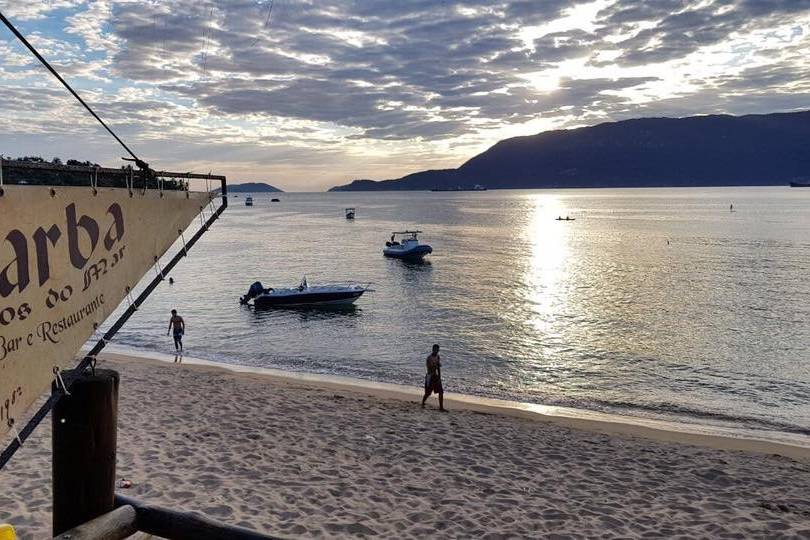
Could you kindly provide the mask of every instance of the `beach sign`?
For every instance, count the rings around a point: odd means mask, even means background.
[[[102,188],[5,185],[0,196],[0,437],[22,422],[21,417],[39,396],[48,389],[57,369],[73,368],[81,347],[173,243],[210,200],[210,194],[176,190],[132,190],[120,188]]]

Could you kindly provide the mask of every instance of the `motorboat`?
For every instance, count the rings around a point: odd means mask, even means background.
[[[418,240],[418,235],[423,231],[409,231],[396,232],[392,233],[390,241],[386,241],[386,246],[383,250],[383,254],[388,257],[414,261],[421,261],[424,257],[433,252],[432,247],[426,244],[420,244]],[[397,241],[398,236],[401,240]]]
[[[276,198],[271,198],[271,202],[280,202],[280,199]]]
[[[366,292],[370,290],[367,286],[356,284],[333,284],[310,286],[305,276],[299,286],[287,288],[266,288],[258,281],[251,285],[246,295],[240,298],[240,303],[244,305],[252,305],[257,308],[294,307],[313,306],[346,306],[352,304]]]
[[[247,196],[245,199],[245,205],[248,206],[253,206],[253,200],[252,196]]]
[[[559,216],[554,220],[561,221],[574,221],[575,219],[568,216],[567,216],[564,218],[560,216]]]
[[[355,208],[346,208],[345,211],[345,215],[346,219],[351,220],[355,219]]]

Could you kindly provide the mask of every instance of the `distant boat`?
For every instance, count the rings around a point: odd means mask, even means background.
[[[353,303],[366,292],[370,290],[365,286],[357,284],[341,284],[314,286],[309,286],[305,277],[299,286],[288,288],[266,288],[259,282],[253,283],[246,295],[240,298],[240,303],[247,306],[252,300],[252,305],[257,308],[339,306],[347,306]]]
[[[432,253],[432,247],[426,244],[420,244],[417,236],[422,231],[409,231],[405,231],[392,233],[391,240],[386,242],[386,246],[383,250],[383,254],[388,257],[397,258],[412,261],[422,261],[426,255]],[[401,242],[395,240],[398,235],[403,237]]]
[[[792,182],[789,183],[790,187],[810,187],[810,183]]]
[[[451,191],[449,192],[464,191],[487,191],[487,188],[479,184],[475,184],[472,188],[465,188],[461,186],[458,186],[454,188],[436,188],[430,190],[433,192],[444,192]]]
[[[272,197],[271,202],[280,202],[280,199],[276,198],[273,198]]]
[[[355,217],[355,208],[346,208],[345,211],[345,216],[347,220],[353,220]]]
[[[253,206],[253,200],[252,196],[247,196],[245,199],[245,205],[248,206]]]
[[[573,221],[577,218],[572,218],[568,216],[567,216],[564,218],[560,216],[559,216],[554,220],[561,221]]]

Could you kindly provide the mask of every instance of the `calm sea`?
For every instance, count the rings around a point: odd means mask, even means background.
[[[163,283],[116,339],[116,344],[169,354],[174,348],[166,333],[170,308],[176,308],[187,322],[187,354],[220,362],[350,376],[419,386],[423,380],[424,360],[434,342],[442,346],[446,390],[629,415],[810,435],[810,190],[782,188],[645,189],[529,191],[281,194],[279,204],[258,196],[254,208],[244,207],[244,195],[231,199],[231,207],[174,272],[175,284]],[[375,291],[362,297],[353,311],[284,310],[257,312],[237,302],[256,279],[268,286],[295,286],[304,275],[312,283],[347,280],[373,283]],[[434,250],[429,264],[417,265],[384,258],[380,250],[391,231],[418,227]],[[356,221],[344,219],[344,207],[357,207]],[[553,218],[569,215],[576,221],[560,222]]]

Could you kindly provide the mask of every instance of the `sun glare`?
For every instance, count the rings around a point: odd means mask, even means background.
[[[565,302],[564,285],[566,278],[564,267],[569,254],[569,248],[567,240],[567,223],[556,221],[556,217],[567,217],[569,210],[559,196],[548,194],[536,194],[531,196],[533,200],[532,216],[528,223],[526,231],[531,249],[531,259],[527,267],[525,279],[530,291],[529,301],[534,312],[534,316],[529,323],[538,331],[550,331],[553,323],[556,319],[555,314],[561,311]]]

